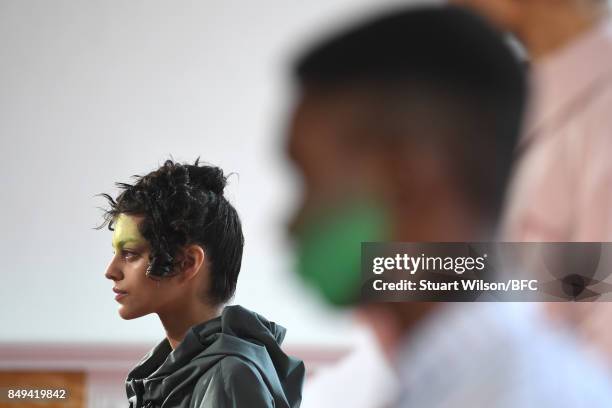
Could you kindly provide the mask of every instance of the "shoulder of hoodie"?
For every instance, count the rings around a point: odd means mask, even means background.
[[[228,355],[224,357],[209,370],[202,375],[196,384],[194,388],[205,392],[196,394],[203,395],[209,392],[218,393],[223,392],[218,397],[228,401],[244,400],[246,402],[250,402],[250,406],[259,406],[254,404],[257,402],[265,403],[261,406],[273,406],[273,397],[268,388],[259,370],[251,363],[247,360],[237,356]]]

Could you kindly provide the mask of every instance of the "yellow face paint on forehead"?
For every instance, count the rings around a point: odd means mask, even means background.
[[[114,224],[114,230],[112,240],[112,247],[119,250],[129,243],[138,246],[146,243],[145,238],[141,235],[136,222],[133,217],[125,214],[120,214],[117,218]]]

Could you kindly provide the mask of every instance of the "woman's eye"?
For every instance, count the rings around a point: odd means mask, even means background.
[[[138,257],[138,254],[135,252],[127,250],[123,250],[122,253],[122,257],[127,260],[132,260]]]

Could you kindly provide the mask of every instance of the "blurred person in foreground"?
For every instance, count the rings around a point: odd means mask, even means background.
[[[369,241],[439,242],[444,241],[489,241],[494,239],[522,118],[526,89],[523,69],[501,34],[475,15],[457,7],[415,7],[373,18],[323,41],[300,58],[294,71],[300,91],[291,117],[287,152],[303,177],[303,196],[290,228],[297,244],[299,274],[327,300],[339,306],[357,306],[376,331],[392,365],[397,369],[401,391],[400,406],[429,407],[605,407],[611,399],[610,384],[600,367],[579,353],[572,339],[547,327],[547,320],[541,318],[537,303],[397,303],[359,304],[360,282],[360,242]],[[350,393],[364,381],[377,381],[358,369],[343,386]]]
[[[509,241],[538,241],[561,242],[577,241],[598,242],[612,241],[612,116],[609,111],[612,104],[612,21],[607,0],[451,0],[469,6],[481,13],[504,30],[511,32],[522,42],[531,60],[530,82],[533,88],[526,125],[517,150],[517,164],[506,210],[503,237]],[[560,303],[548,305],[553,317],[578,329],[577,334],[598,349],[607,353],[612,367],[612,331],[608,323],[612,315],[612,303]]]
[[[272,407],[297,408],[300,404],[304,367],[302,362],[286,355],[280,346],[286,332],[284,328],[241,306],[225,306],[234,294],[241,265],[244,241],[239,214],[223,194],[227,179],[218,167],[195,164],[182,164],[168,160],[162,166],[146,175],[137,177],[135,184],[119,183],[121,192],[115,199],[108,195],[109,208],[105,213],[109,229],[113,230],[114,255],[104,275],[113,282],[121,318],[128,320],[154,313],[159,317],[166,335],[127,375],[126,388],[130,407],[202,408],[235,407],[265,408]]]

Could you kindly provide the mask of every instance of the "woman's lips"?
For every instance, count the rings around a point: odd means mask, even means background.
[[[118,300],[126,296],[127,296],[128,293],[126,291],[120,290],[116,288],[113,288],[113,291],[116,293],[115,300]]]
[[[128,293],[121,293],[123,294],[118,294],[115,296],[115,300],[119,300],[128,295],[126,294]]]

